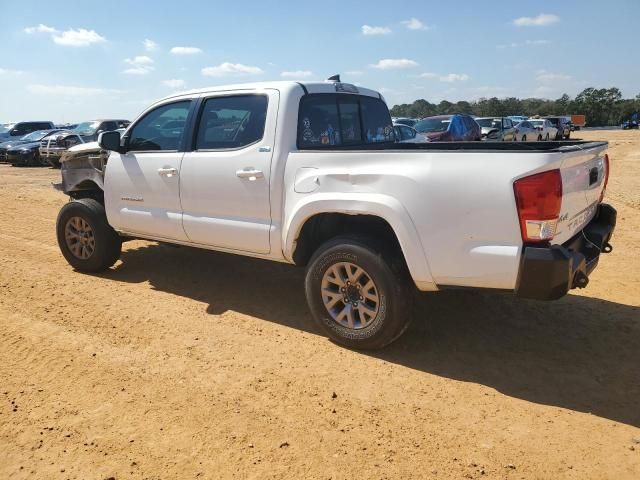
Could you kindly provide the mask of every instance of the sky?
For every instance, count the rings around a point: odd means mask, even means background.
[[[565,92],[572,96],[589,87],[619,87],[626,98],[640,94],[640,54],[638,50],[639,0],[574,0],[529,2],[460,0],[452,1],[396,0],[392,2],[352,1],[183,1],[66,1],[0,0],[0,123],[23,120],[51,120],[55,122],[76,122],[103,117],[134,119],[150,103],[177,91],[223,84],[273,80],[321,80],[340,72],[342,80],[381,91],[390,106],[423,98],[432,102],[466,100],[495,96],[557,98]]]

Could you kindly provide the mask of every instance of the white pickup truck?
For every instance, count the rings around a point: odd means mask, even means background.
[[[122,136],[116,132],[102,133],[91,154],[63,161],[61,189],[73,199],[59,211],[56,234],[63,255],[76,270],[92,273],[110,268],[119,258],[123,239],[141,238],[250,256],[302,266],[307,268],[305,287],[309,306],[320,327],[335,341],[354,348],[381,348],[397,338],[409,325],[411,300],[416,290],[433,292],[450,287],[468,287],[511,291],[520,297],[547,300],[560,298],[571,289],[585,286],[601,252],[608,252],[617,212],[602,201],[609,173],[607,142],[465,143],[395,143],[389,110],[378,92],[337,81],[320,82],[278,82],[216,87],[171,96],[154,103],[135,120]]]

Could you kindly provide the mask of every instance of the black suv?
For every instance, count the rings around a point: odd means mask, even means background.
[[[47,130],[54,129],[54,124],[50,121],[28,121],[26,122],[19,122],[0,125],[0,141],[6,141],[11,139],[11,137],[20,137],[39,130]]]

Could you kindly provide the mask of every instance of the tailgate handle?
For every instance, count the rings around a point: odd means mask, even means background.
[[[598,169],[599,168],[595,167],[591,169],[589,173],[589,186],[590,186],[594,184],[598,181]]]

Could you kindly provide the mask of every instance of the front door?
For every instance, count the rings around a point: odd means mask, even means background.
[[[184,154],[180,176],[180,195],[183,212],[183,227],[190,241],[199,244],[256,253],[268,253],[270,249],[269,235],[271,223],[270,198],[269,194],[271,162],[274,144],[279,95],[276,90],[266,90],[260,93],[250,92],[236,92],[203,98],[197,125],[196,139],[193,151]]]
[[[107,165],[105,177],[105,202],[109,223],[117,229],[125,232],[167,239],[188,241],[182,226],[182,214],[179,192],[179,182],[181,165],[184,154],[184,137],[186,121],[191,107],[190,99],[161,105],[152,110],[141,118],[127,133],[127,152],[123,154],[113,153],[110,157]]]

